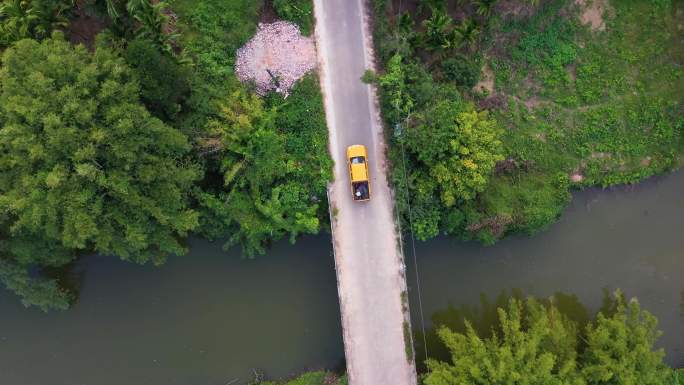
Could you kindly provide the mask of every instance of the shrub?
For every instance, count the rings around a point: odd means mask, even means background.
[[[313,4],[312,0],[273,0],[273,5],[278,16],[285,20],[296,23],[300,28],[303,35],[308,35],[312,33],[314,17],[313,12]]]
[[[530,298],[525,301],[512,298],[506,308],[497,308],[498,320],[487,334],[477,330],[465,319],[465,332],[453,331],[442,325],[437,334],[449,351],[450,363],[429,359],[427,365],[429,371],[424,377],[425,385],[445,385],[468,384],[478,385],[513,384],[590,384],[594,385],[625,384],[662,385],[670,378],[677,377],[662,361],[664,354],[663,349],[654,349],[655,341],[660,334],[655,317],[641,308],[635,299],[625,304],[620,292],[616,292],[610,311],[603,310],[584,330],[576,321],[560,312],[553,303],[546,304]]]
[[[7,46],[18,40],[25,38],[29,38],[42,39],[50,36],[53,30],[67,25],[67,18],[74,5],[74,0],[2,0],[0,3],[0,46]]]
[[[462,55],[455,55],[455,56],[447,59],[442,62],[441,69],[443,75],[446,80],[453,82],[458,86],[465,89],[470,89],[476,85],[480,78],[480,65],[474,61]]]
[[[69,260],[54,260],[58,249],[94,251],[144,263],[150,260],[160,264],[169,253],[182,254],[185,250],[179,239],[197,225],[197,214],[188,207],[188,196],[191,186],[198,176],[197,170],[178,161],[190,148],[185,136],[151,116],[139,102],[139,90],[131,70],[107,48],[100,48],[92,55],[82,46],[73,47],[59,35],[41,42],[23,39],[4,52],[2,59],[0,103],[0,209],[3,213],[2,228],[9,229],[11,254],[21,263],[60,266]]]
[[[173,119],[180,110],[182,104],[189,92],[189,70],[178,63],[172,58],[160,51],[157,45],[148,40],[136,39],[129,43],[125,52],[126,61],[130,64],[136,74],[141,86],[141,98],[150,111],[157,117],[168,120]]]

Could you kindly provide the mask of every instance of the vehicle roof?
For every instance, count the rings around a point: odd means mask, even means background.
[[[352,145],[347,148],[347,158],[349,159],[353,157],[361,156],[367,159],[367,154],[366,147],[363,145],[356,144],[358,145]]]

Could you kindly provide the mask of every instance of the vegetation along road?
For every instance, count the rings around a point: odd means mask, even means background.
[[[383,135],[371,88],[360,81],[363,71],[372,64],[369,34],[364,22],[364,9],[360,1],[335,0],[331,1],[316,0],[315,6],[321,75],[330,137],[330,148],[335,164],[335,179],[329,189],[333,218],[334,247],[349,383],[357,385],[390,384],[416,384],[416,379],[407,309],[403,294],[406,288],[400,240],[394,226],[392,198],[386,176]],[[372,195],[369,202],[352,202],[346,166],[345,149],[351,144],[363,144],[368,148]]]

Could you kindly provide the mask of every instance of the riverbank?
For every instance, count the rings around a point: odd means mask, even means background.
[[[77,300],[78,282],[68,278],[71,265],[85,254],[102,253],[140,264],[163,264],[169,256],[187,254],[186,240],[190,235],[224,240],[226,248],[239,244],[245,258],[263,254],[271,244],[287,237],[293,244],[299,236],[329,229],[326,187],[332,176],[332,161],[327,150],[327,131],[319,84],[315,72],[302,77],[289,91],[288,97],[271,92],[259,98],[250,82],[240,83],[235,73],[235,52],[255,34],[260,19],[277,15],[298,22],[306,33],[312,33],[311,1],[174,1],[97,3],[56,1],[46,5],[27,3],[24,12],[37,15],[29,21],[13,16],[0,20],[3,75],[0,79],[3,114],[15,120],[5,119],[0,130],[9,134],[2,137],[0,204],[5,214],[0,221],[0,281],[27,306],[37,306],[44,310],[66,310]],[[40,73],[47,79],[38,89],[29,80],[29,73]],[[88,106],[87,112],[53,103],[69,95],[71,106]],[[312,39],[303,48],[314,58]],[[314,65],[310,62],[297,73],[297,79]],[[47,115],[55,117],[49,122],[34,118]],[[298,35],[298,28],[288,23],[289,32]],[[24,22],[29,23],[13,33],[7,32]],[[26,153],[38,151],[41,156],[27,157]],[[83,95],[100,95],[93,101]],[[87,76],[89,82],[75,81]]]
[[[666,362],[675,367],[684,367],[684,313],[682,309],[684,305],[684,241],[680,236],[684,220],[684,205],[680,202],[684,188],[684,169],[674,173],[651,178],[638,185],[613,187],[608,189],[592,188],[576,193],[561,219],[544,232],[533,236],[517,235],[485,248],[475,241],[464,242],[445,237],[417,244],[424,314],[434,324],[457,322],[460,307],[465,304],[471,314],[480,314],[493,305],[502,294],[517,291],[524,295],[546,298],[558,293],[573,295],[590,316],[601,308],[605,291],[621,288],[627,297],[637,297],[644,308],[654,314],[659,319],[659,328],[665,332],[656,345],[666,350]],[[408,282],[415,288],[415,274],[409,270]],[[414,288],[409,301],[416,301]]]
[[[271,379],[287,379],[305,371],[326,368],[339,372],[345,367],[333,260],[329,236],[305,237],[294,245],[281,240],[262,258],[242,260],[238,248],[223,252],[220,241],[214,243],[191,238],[189,256],[172,258],[163,267],[137,266],[109,257],[87,257],[76,266],[77,277],[82,286],[80,300],[67,312],[42,313],[39,309],[24,309],[10,292],[0,292],[0,369],[6,382],[25,385],[69,385],[80,382],[96,385],[125,382],[132,378],[141,378],[149,385],[184,385],[190,383],[225,383],[237,377],[241,384],[253,379],[253,368]],[[445,237],[416,244],[425,317],[435,325],[454,318],[452,309],[481,307],[481,293],[493,303],[501,292],[519,288],[524,294],[546,298],[559,291],[574,296],[591,314],[601,307],[604,288],[610,291],[620,287],[628,297],[637,296],[643,308],[655,314],[664,333],[656,345],[666,350],[666,361],[673,366],[684,366],[684,318],[681,311],[684,269],[682,229],[684,225],[684,207],[681,203],[684,180],[684,170],[669,175],[652,178],[636,186],[590,189],[576,194],[561,220],[544,233],[532,237],[516,236],[489,247]],[[408,269],[409,299],[417,302],[414,271]],[[417,339],[416,359],[422,361],[421,339]],[[41,362],[42,371],[35,371],[33,362]],[[420,325],[417,313],[413,313],[413,325]]]
[[[393,176],[401,212],[407,213],[405,190],[408,184],[413,215],[413,231],[423,240],[445,233],[490,244],[508,235],[541,231],[557,220],[568,203],[572,189],[630,183],[680,167],[684,148],[684,43],[684,5],[680,2],[584,2],[568,0],[546,0],[534,5],[524,1],[506,0],[452,6],[438,0],[429,6],[415,1],[375,0],[376,48],[384,68],[377,80],[383,90],[383,110],[392,140],[390,155],[394,168]],[[480,128],[471,131],[473,111],[485,111],[479,118]],[[596,26],[587,19],[590,10]]]

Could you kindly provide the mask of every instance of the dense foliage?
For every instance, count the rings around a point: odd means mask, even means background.
[[[289,381],[280,381],[276,382],[272,381],[258,381],[251,384],[252,385],[346,385],[347,381],[346,377],[339,377],[332,373],[321,371],[316,371],[303,374]]]
[[[254,30],[252,25],[233,29],[228,35],[223,25],[236,25],[241,18],[255,17],[258,7],[252,1],[238,4],[210,0],[197,7],[179,3],[177,9],[181,12],[180,23],[189,22],[183,27],[186,51],[196,63],[196,72],[192,81],[192,92],[181,120],[182,129],[195,137],[197,151],[207,171],[206,177],[196,194],[201,212],[201,232],[211,238],[228,237],[227,247],[238,243],[249,256],[264,252],[269,242],[288,236],[293,242],[298,234],[317,233],[327,217],[326,183],[332,178],[332,162],[327,152],[327,130],[318,83],[312,75],[296,85],[287,99],[273,93],[262,100],[238,83],[233,72],[233,57],[223,54],[228,51],[234,51],[250,37]]]
[[[180,64],[173,58],[163,54],[153,42],[145,39],[136,39],[127,44],[124,56],[127,62],[135,72],[141,87],[141,99],[150,112],[161,119],[169,121],[176,118],[189,94],[190,90],[190,69]]]
[[[313,1],[309,0],[273,0],[273,6],[278,16],[285,20],[293,22],[299,25],[301,30],[304,35],[310,35],[313,31],[314,18]]]
[[[133,36],[151,41],[160,49],[169,54],[173,54],[177,47],[176,42],[177,36],[172,25],[170,15],[170,5],[168,1],[160,0],[155,1],[145,0],[87,0],[92,6],[106,9],[106,13],[113,24],[113,32],[128,41]]]
[[[33,1],[2,1],[0,7],[0,44],[9,45],[2,57],[0,103],[0,213],[0,279],[28,305],[64,309],[75,299],[77,286],[67,284],[62,275],[69,269],[62,269],[84,253],[109,254],[140,263],[162,263],[168,255],[185,253],[184,239],[192,230],[212,238],[228,238],[227,245],[240,244],[246,256],[264,252],[270,242],[288,236],[292,242],[301,233],[317,233],[326,219],[326,184],[330,180],[332,163],[327,154],[327,131],[317,82],[311,76],[293,89],[288,100],[277,94],[261,99],[234,77],[234,53],[254,32],[261,1],[190,1],[104,0],[47,2]],[[89,42],[89,48],[71,45],[58,34],[49,39],[52,30],[66,28],[68,22],[80,24],[75,30],[92,36],[78,36],[77,40]],[[293,1],[294,10],[307,4]]]
[[[0,259],[0,281],[11,291],[19,295],[24,306],[35,306],[45,311],[52,309],[66,310],[75,299],[73,293],[62,287],[57,279],[41,276],[32,276],[27,267],[20,264],[5,257]]]
[[[232,94],[224,104],[221,115],[210,122],[210,137],[206,139],[204,145],[219,155],[223,186],[215,191],[200,193],[200,202],[205,211],[203,226],[205,233],[213,237],[231,234],[227,245],[240,244],[248,255],[264,252],[264,244],[288,234],[291,242],[301,233],[317,233],[320,227],[319,217],[324,219],[327,214],[327,207],[324,201],[327,181],[332,177],[332,163],[327,154],[324,118],[317,82],[311,76],[294,88],[287,100],[273,94],[264,102],[254,94],[239,90]]]
[[[2,213],[2,227],[9,238],[3,241],[5,252],[19,265],[59,266],[70,262],[76,252],[93,250],[142,263],[149,261],[160,262],[169,254],[181,254],[185,251],[179,239],[197,226],[199,215],[188,206],[188,192],[200,173],[196,168],[181,161],[190,148],[185,136],[150,115],[138,102],[138,86],[130,69],[108,49],[101,48],[91,55],[82,47],[73,48],[58,35],[41,43],[32,40],[21,40],[3,53],[0,74],[0,149],[0,209]]]
[[[654,350],[654,344],[660,333],[656,330],[657,320],[649,313],[641,309],[636,299],[626,303],[618,291],[611,306],[602,310],[595,319],[584,328],[563,314],[551,303],[543,304],[533,299],[521,300],[511,299],[506,309],[498,308],[498,321],[490,335],[484,338],[466,321],[466,331],[462,333],[443,328],[439,332],[439,336],[450,352],[452,359],[450,363],[431,360],[427,362],[429,372],[424,379],[425,385],[474,384],[492,385],[499,384],[525,384],[660,385],[679,375],[661,362],[664,355],[662,349]]]
[[[423,239],[442,231],[466,238],[477,238],[489,243],[510,232],[536,232],[555,220],[569,200],[569,189],[588,186],[638,182],[642,178],[680,166],[684,150],[683,77],[684,50],[681,44],[682,3],[666,1],[610,2],[604,17],[605,30],[591,28],[580,21],[588,6],[605,6],[605,2],[589,2],[583,7],[570,0],[523,1],[511,0],[454,2],[444,0],[409,1],[398,4],[376,0],[376,46],[385,72],[375,79],[396,78],[399,73],[403,80],[399,99],[391,83],[381,82],[384,116],[394,131],[390,156],[394,165],[393,181],[400,194],[408,186],[413,210],[413,229]],[[492,173],[483,172],[484,186],[476,191],[475,198],[456,187],[462,179],[452,179],[451,185],[460,195],[454,200],[431,197],[424,192],[433,190],[415,176],[440,174],[440,163],[428,164],[418,161],[421,156],[432,156],[435,147],[416,148],[413,154],[407,145],[421,116],[436,116],[437,107],[448,105],[454,117],[470,102],[500,126],[498,138],[503,146]],[[451,123],[444,121],[428,126],[424,136],[439,136]],[[400,196],[400,207],[406,218],[408,198]],[[402,145],[406,146],[406,177],[403,168]]]
[[[400,184],[408,182],[412,190],[411,205],[416,215],[413,228],[420,240],[438,235],[440,225],[447,223],[453,227],[462,226],[466,213],[460,209],[484,190],[497,162],[503,159],[500,129],[495,121],[489,118],[486,112],[477,112],[472,104],[464,100],[454,86],[436,86],[427,74],[421,74],[415,67],[405,69],[400,56],[396,55],[389,61],[386,73],[377,80],[384,90],[384,104],[396,107],[388,113],[392,116],[406,115],[406,119],[398,124],[396,131],[401,149],[395,153],[395,180]],[[400,192],[401,198],[405,190],[405,185]]]
[[[64,27],[68,24],[68,17],[74,5],[74,0],[2,0],[0,3],[0,46],[5,47],[16,41],[26,38],[30,38],[41,39],[49,37],[52,31],[57,28]]]

